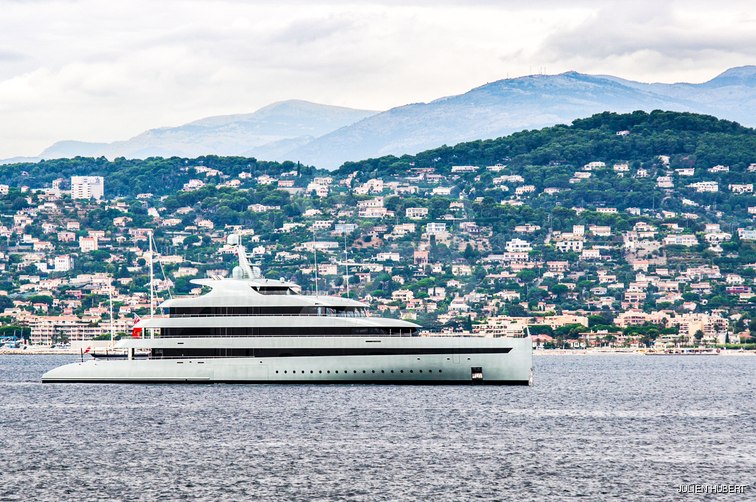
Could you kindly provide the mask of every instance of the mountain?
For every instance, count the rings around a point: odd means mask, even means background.
[[[139,158],[159,156],[241,155],[276,161],[291,160],[332,170],[345,162],[387,155],[412,154],[446,144],[451,145],[470,140],[498,138],[524,129],[538,129],[606,111],[625,112],[656,109],[704,113],[756,127],[756,65],[729,69],[710,81],[699,84],[682,83],[668,84],[638,82],[605,75],[592,75],[570,72],[554,75],[534,75],[496,81],[473,89],[463,94],[441,98],[430,102],[405,105],[380,113],[321,105],[300,101],[287,101],[270,105],[251,114],[211,117],[177,127],[150,130],[129,140],[104,145],[66,141],[56,144],[41,153],[43,158],[71,157],[76,155]]]
[[[168,127],[149,130],[128,140],[111,143],[90,143],[74,141],[61,141],[44,150],[39,156],[46,159],[78,156],[144,158],[154,156],[183,156],[194,157],[208,154],[258,156],[257,149],[265,153],[290,150],[327,133],[376,113],[371,111],[324,105],[295,100],[289,100],[272,104],[248,114],[209,117],[176,127]]]
[[[290,152],[287,158],[322,167],[335,168],[345,161],[388,155],[412,154],[443,144],[453,144],[474,139],[488,139],[502,136],[524,129],[534,129],[561,123],[570,123],[575,119],[604,111],[623,112],[658,109],[704,113],[752,126],[756,125],[756,65],[728,70],[711,81],[700,84],[651,84],[629,81],[609,76],[595,76],[572,72],[555,75],[538,75],[502,80],[487,84],[460,95],[443,98],[428,103],[412,104],[392,109],[325,135]]]

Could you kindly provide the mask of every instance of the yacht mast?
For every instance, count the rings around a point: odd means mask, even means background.
[[[349,276],[348,259],[348,255],[346,243],[346,233],[345,231],[344,236],[345,263],[346,275],[346,289],[347,297],[349,297],[350,290],[349,289]]]
[[[109,284],[109,303],[110,325],[110,341],[112,346],[114,342],[114,326],[113,311],[112,288],[113,290],[112,283],[112,277]]]
[[[313,246],[314,253],[315,275],[315,296],[319,296],[319,288],[318,284],[319,280],[318,274],[317,253],[317,247]]]
[[[239,262],[239,266],[242,271],[242,277],[245,277],[249,279],[254,279],[255,275],[254,271],[248,260],[245,249],[242,243],[241,234],[237,235],[238,240],[237,247],[237,251]]]
[[[153,247],[153,233],[149,232],[148,236],[149,254],[150,259],[149,263],[150,279],[150,319],[154,319],[154,268],[153,264],[154,260]],[[150,339],[154,338],[154,328],[150,328]]]

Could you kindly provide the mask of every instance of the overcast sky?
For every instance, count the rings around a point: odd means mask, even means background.
[[[137,0],[0,0],[0,157],[37,154],[56,140],[110,141],[128,138],[149,128],[177,125],[206,116],[249,112],[275,101],[292,99],[378,110],[464,92],[487,82],[535,73],[558,73],[570,70],[657,82],[705,82],[730,67],[756,63],[756,13],[752,0],[713,1],[636,0],[624,2],[605,0],[331,1]]]

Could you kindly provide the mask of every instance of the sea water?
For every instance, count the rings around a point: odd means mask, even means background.
[[[178,499],[269,500],[458,500],[475,499],[530,500],[584,498],[591,500],[701,498],[687,491],[693,486],[745,485],[745,493],[710,495],[740,501],[756,498],[756,357],[614,355],[610,356],[536,356],[534,387],[343,385],[152,385],[40,384],[41,375],[50,368],[77,360],[78,356],[0,356],[0,500],[174,500]]]

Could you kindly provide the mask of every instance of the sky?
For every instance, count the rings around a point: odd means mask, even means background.
[[[274,102],[293,98],[375,111],[460,93],[491,81],[538,73],[554,74],[572,70],[592,74],[608,74],[645,82],[704,82],[733,66],[756,64],[756,13],[751,0],[690,1],[534,0],[404,0],[346,1],[290,0],[264,1],[218,0],[0,0],[0,158],[37,155],[57,140],[108,141],[127,139],[149,128],[178,125],[212,115],[247,113]]]

